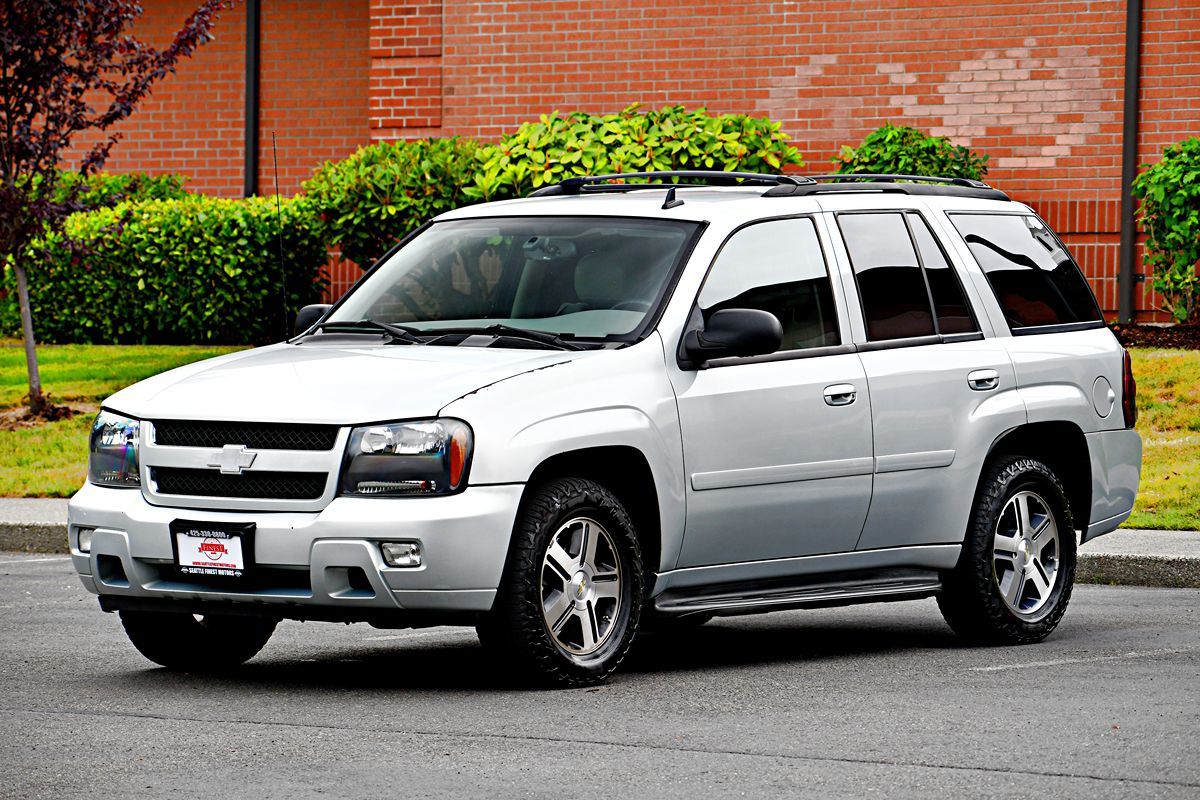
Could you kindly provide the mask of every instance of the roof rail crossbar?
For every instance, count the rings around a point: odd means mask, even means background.
[[[691,186],[727,185],[733,179],[743,184],[752,183],[771,185],[785,185],[794,186],[816,184],[815,180],[806,177],[777,174],[707,170],[670,170],[664,171],[630,172],[588,176],[578,176],[567,178],[557,184],[536,190],[530,197],[578,194],[589,188],[602,190],[613,181],[632,179],[653,179],[661,181],[672,179],[689,179]],[[632,188],[652,188],[656,184],[628,184]]]
[[[954,177],[901,174],[878,173],[841,173],[811,176],[812,180],[819,182],[852,181],[884,181],[891,182],[902,181],[936,183],[941,183],[978,189],[993,188],[985,182],[971,179]]]

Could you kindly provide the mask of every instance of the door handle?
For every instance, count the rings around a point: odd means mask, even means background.
[[[999,384],[999,376],[997,371],[993,369],[982,369],[973,371],[967,375],[967,382],[971,389],[978,391],[987,391],[997,388]]]
[[[837,384],[828,386],[824,390],[824,400],[827,405],[834,406],[842,406],[852,404],[856,398],[856,387],[851,384]]]

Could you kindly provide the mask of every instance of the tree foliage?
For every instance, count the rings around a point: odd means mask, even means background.
[[[136,0],[3,0],[0,4],[0,262],[12,259],[20,296],[30,382],[30,411],[40,415],[46,408],[37,373],[33,323],[28,306],[26,265],[18,258],[30,241],[46,232],[60,229],[66,217],[78,209],[83,183],[65,194],[58,190],[59,165],[75,137],[86,130],[105,134],[82,154],[78,169],[85,176],[101,168],[119,136],[109,129],[130,115],[155,83],[174,70],[176,64],[209,39],[218,9],[228,4],[227,0],[206,0],[190,15],[165,49],[154,48],[128,32],[143,10]]]
[[[1200,138],[1193,137],[1166,148],[1160,161],[1144,170],[1134,181],[1131,193],[1141,201],[1140,219],[1146,233],[1145,262],[1154,272],[1154,287],[1164,301],[1164,308],[1179,322],[1200,322],[1200,157]]]
[[[895,126],[888,123],[868,134],[858,147],[843,146],[839,155],[833,159],[839,173],[882,173],[936,176],[980,180],[987,172],[988,155],[975,153],[965,146],[954,144],[945,137],[931,136],[916,128]]]

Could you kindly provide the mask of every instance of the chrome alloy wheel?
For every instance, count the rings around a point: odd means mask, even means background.
[[[541,595],[543,616],[547,629],[558,646],[571,655],[585,655],[593,653],[603,646],[614,632],[623,599],[619,560],[613,538],[603,526],[589,518],[577,517],[564,522],[550,539],[543,561],[541,581]]]
[[[1018,492],[1008,501],[999,517],[994,535],[993,564],[995,582],[1006,605],[1021,618],[1031,618],[1044,609],[1053,591],[1058,570],[1060,549],[1058,528],[1049,504],[1037,493],[1027,490]]]

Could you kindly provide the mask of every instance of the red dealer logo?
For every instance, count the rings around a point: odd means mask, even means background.
[[[228,551],[224,544],[217,540],[208,538],[199,546],[198,550],[211,560],[218,560],[223,556],[228,555]]]

